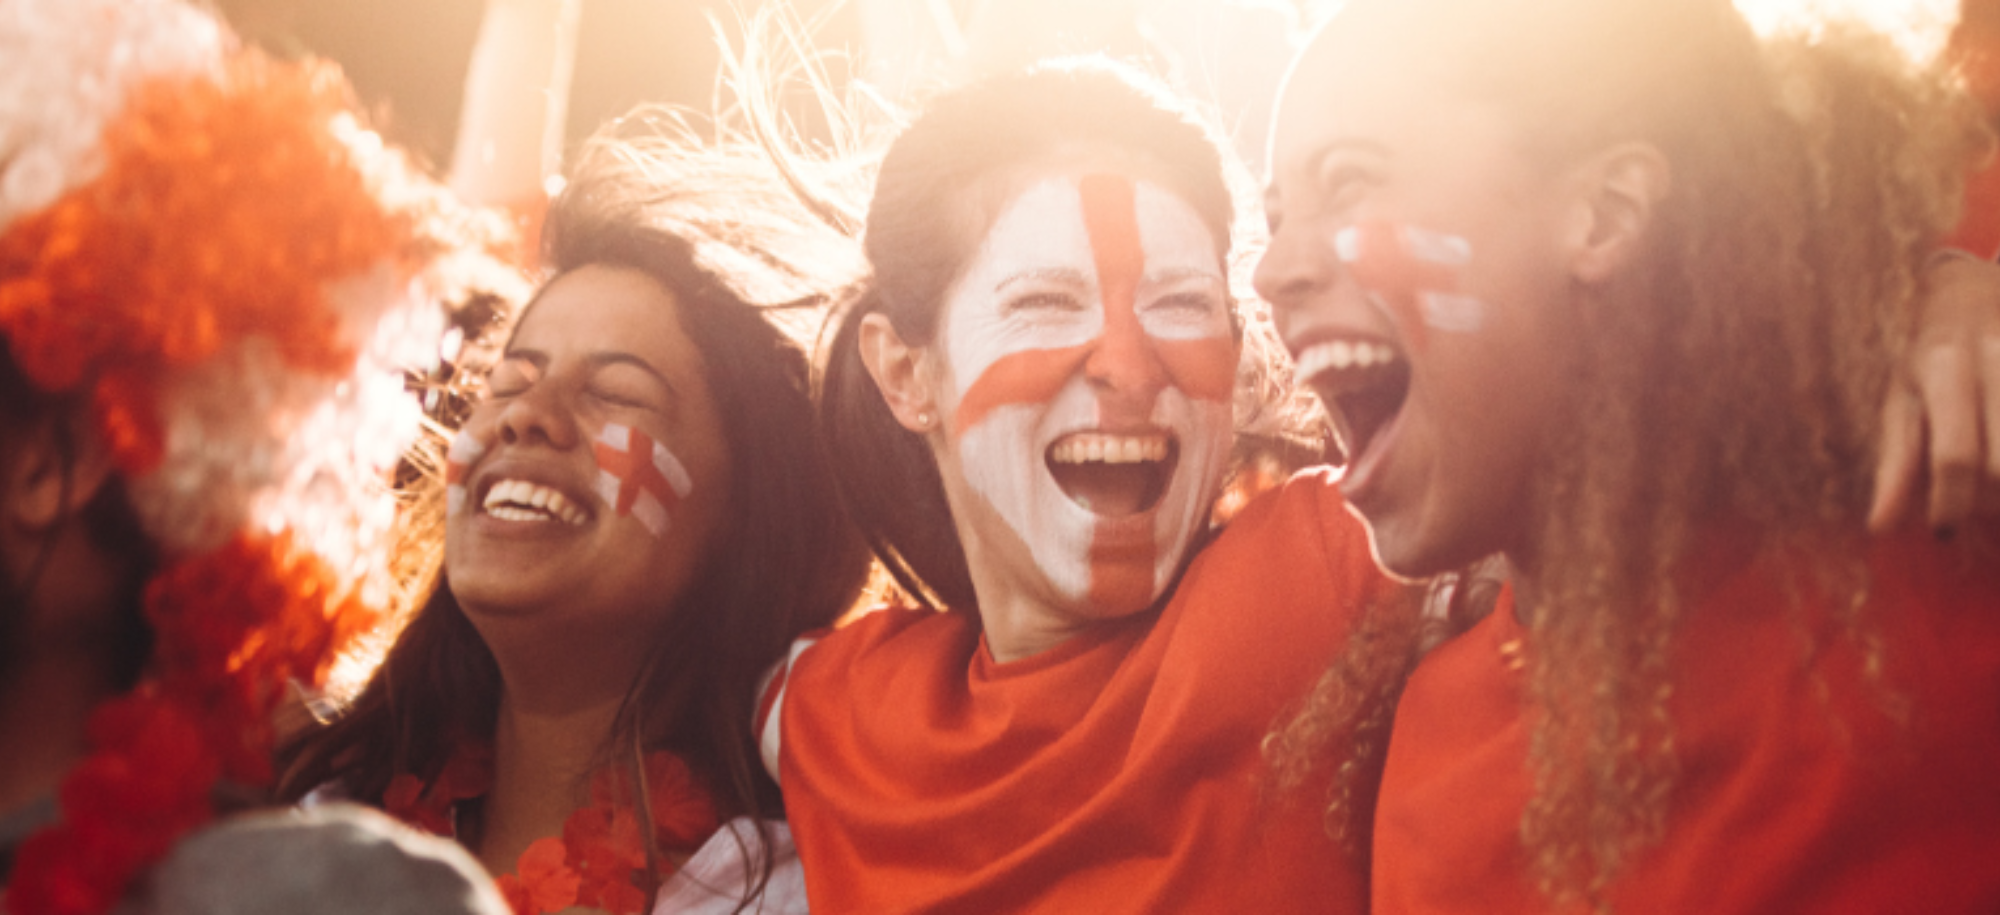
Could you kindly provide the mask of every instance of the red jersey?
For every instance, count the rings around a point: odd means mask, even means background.
[[[1025,660],[997,664],[985,650],[976,614],[888,610],[864,618],[797,653],[782,690],[779,772],[814,911],[823,913],[1351,913],[1365,909],[1365,872],[1329,837],[1322,814],[1327,794],[1310,788],[1280,796],[1269,786],[1259,744],[1276,720],[1305,694],[1332,658],[1362,605],[1394,588],[1373,566],[1364,529],[1347,514],[1327,471],[1303,474],[1251,503],[1194,561],[1162,610],[1114,622]]]
[[[1873,684],[1861,674],[1860,654],[1829,619],[1825,597],[1807,599],[1805,621],[1833,641],[1814,657],[1781,576],[1764,563],[1733,570],[1690,612],[1676,646],[1673,713],[1680,770],[1662,842],[1641,854],[1613,885],[1612,902],[1619,913],[1913,912],[2000,913],[2000,565],[1912,536],[1875,543],[1869,556],[1872,616],[1886,646],[1886,674]],[[1397,712],[1376,820],[1374,912],[1533,912],[1550,908],[1534,887],[1519,830],[1529,791],[1524,676],[1508,659],[1519,655],[1524,637],[1508,596],[1488,619],[1423,660],[1409,683]],[[1908,703],[1907,725],[1884,713],[1884,697]]]

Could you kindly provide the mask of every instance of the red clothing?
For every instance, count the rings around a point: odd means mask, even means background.
[[[1265,733],[1327,666],[1361,604],[1392,587],[1374,568],[1362,527],[1347,515],[1327,472],[1304,474],[1251,503],[1194,562],[1160,613],[1110,624],[1037,656],[1002,665],[987,655],[975,615],[893,610],[871,615],[803,650],[790,672],[781,709],[780,777],[815,913],[963,913],[1361,912],[1365,902],[1365,876],[1325,830],[1323,789],[1272,797],[1259,747]]]
[[[1865,912],[2000,913],[2000,566],[1913,535],[1871,548],[1872,605],[1887,648],[1886,683],[1914,709],[1907,729],[1888,719],[1859,670],[1859,653],[1838,639],[1807,667],[1804,632],[1794,620],[1781,579],[1766,562],[1729,571],[1690,614],[1677,649],[1673,711],[1681,776],[1670,806],[1665,840],[1638,858],[1614,886],[1613,903],[1620,913]],[[1410,680],[1398,710],[1376,820],[1374,912],[1527,912],[1547,909],[1530,878],[1518,826],[1529,792],[1522,674],[1508,666],[1524,635],[1506,598],[1490,618],[1428,656]],[[1807,603],[1812,623],[1831,633],[1824,599]]]

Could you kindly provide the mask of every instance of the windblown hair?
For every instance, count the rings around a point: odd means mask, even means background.
[[[808,347],[824,291],[843,286],[841,254],[850,246],[806,215],[754,148],[725,137],[705,142],[665,111],[643,109],[605,128],[584,147],[545,221],[542,258],[554,277],[586,265],[611,265],[643,271],[675,295],[679,324],[699,350],[734,466],[727,519],[695,580],[651,632],[632,634],[652,647],[601,749],[604,763],[636,764],[642,750],[669,749],[685,758],[711,793],[722,816],[781,817],[781,799],[759,762],[752,727],[758,680],[800,633],[828,625],[852,602],[867,572],[866,550],[838,507],[827,463],[812,441]],[[327,783],[356,799],[378,803],[393,776],[403,771],[434,779],[460,739],[492,739],[501,687],[498,666],[440,575],[427,603],[400,636],[380,670],[343,715],[288,747],[281,760],[287,796],[296,797]],[[768,853],[744,899],[755,896],[769,872]]]
[[[1157,84],[1132,70],[1100,60],[1076,60],[986,79],[937,96],[893,142],[882,158],[862,235],[871,275],[844,309],[827,342],[819,414],[846,506],[897,584],[919,601],[963,610],[974,606],[973,585],[934,458],[923,438],[898,424],[860,358],[859,330],[867,314],[884,313],[903,340],[916,347],[934,342],[949,289],[1027,170],[1094,153],[1124,154],[1158,168],[1157,177],[1197,211],[1217,240],[1225,263],[1235,207],[1215,136]]]
[[[1420,0],[1426,11],[1410,20],[1451,26],[1398,36],[1417,53],[1442,52],[1468,97],[1501,105],[1526,129],[1529,155],[1559,168],[1617,141],[1650,142],[1670,161],[1672,192],[1658,206],[1641,255],[1608,284],[1578,297],[1562,320],[1582,346],[1570,422],[1548,449],[1535,481],[1528,544],[1541,592],[1523,621],[1534,637],[1524,662],[1535,719],[1529,755],[1534,789],[1521,830],[1544,892],[1604,908],[1609,883],[1638,852],[1660,839],[1677,775],[1669,704],[1672,645],[1688,598],[1678,586],[1701,532],[1722,523],[1755,532],[1750,547],[1781,562],[1796,586],[1849,596],[1836,621],[1864,649],[1870,676],[1878,679],[1881,650],[1863,607],[1867,579],[1857,558],[1885,393],[1910,341],[1924,258],[1956,218],[1962,173],[1981,140],[1972,111],[1941,71],[1906,58],[1877,36],[1830,26],[1813,35],[1757,38],[1724,0],[1523,0]],[[1326,754],[1327,735],[1385,720],[1424,636],[1422,620],[1370,618],[1300,715],[1270,741],[1282,768],[1309,765],[1303,754]],[[1368,742],[1343,752],[1343,777],[1371,771]],[[1352,803],[1355,791],[1336,790],[1336,804]]]

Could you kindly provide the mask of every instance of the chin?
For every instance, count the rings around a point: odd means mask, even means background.
[[[1445,554],[1449,553],[1409,528],[1413,526],[1392,517],[1379,520],[1357,512],[1369,533],[1372,553],[1378,568],[1393,577],[1406,581],[1419,581],[1453,569],[1462,564],[1449,562]]]

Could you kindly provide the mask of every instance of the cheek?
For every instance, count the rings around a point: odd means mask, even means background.
[[[694,482],[678,455],[645,431],[617,423],[606,423],[592,443],[593,455],[599,469],[596,486],[600,500],[616,515],[633,517],[654,537],[665,537],[682,502],[693,492]]]
[[[487,450],[485,440],[469,422],[453,436],[446,450],[443,473],[446,486],[448,518],[464,512],[467,500],[466,477],[470,469]],[[480,428],[490,428],[491,423],[483,423]]]

